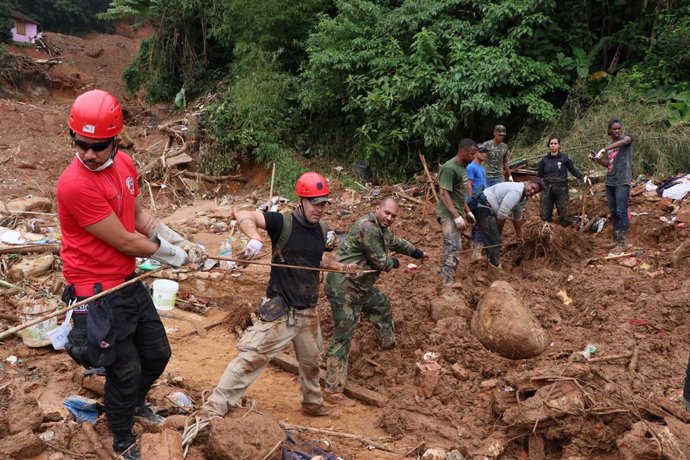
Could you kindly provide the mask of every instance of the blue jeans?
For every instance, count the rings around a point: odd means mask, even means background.
[[[606,192],[609,211],[612,217],[613,229],[625,232],[627,232],[629,227],[628,214],[628,203],[630,192],[630,185],[620,185],[612,186],[606,185]]]
[[[487,176],[486,180],[487,180],[486,188],[490,187],[497,184],[504,182],[504,180],[503,176],[497,176],[495,177]]]

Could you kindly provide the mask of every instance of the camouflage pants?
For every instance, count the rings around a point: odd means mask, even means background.
[[[453,219],[439,219],[442,228],[443,242],[443,248],[444,252],[442,262],[442,267],[443,281],[444,285],[451,285],[453,282],[457,267],[460,262],[460,253],[462,241],[462,236],[455,226]]]
[[[327,352],[327,366],[326,387],[329,392],[342,392],[346,381],[350,348],[353,334],[362,315],[377,327],[380,346],[385,349],[393,347],[395,343],[395,332],[390,302],[386,295],[373,286],[361,288],[356,286],[350,279],[336,285],[329,280],[326,291],[331,307],[334,324],[333,336]]]

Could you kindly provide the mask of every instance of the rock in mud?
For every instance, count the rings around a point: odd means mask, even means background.
[[[510,284],[504,281],[496,281],[491,286],[480,302],[472,318],[471,328],[473,333],[487,349],[509,359],[524,359],[537,356],[545,350],[548,344],[548,336],[533,313],[523,305],[517,293]]]
[[[15,212],[27,211],[40,212],[50,212],[52,209],[52,202],[50,199],[43,197],[31,197],[27,198],[12,200],[7,203],[7,210]]]
[[[0,441],[0,453],[2,454],[2,458],[19,459],[34,457],[42,453],[46,449],[43,443],[36,434],[29,430],[26,430],[10,436],[6,437]]]
[[[282,449],[278,445],[284,441],[285,437],[284,432],[275,420],[268,416],[253,413],[241,418],[232,418],[212,419],[210,434],[207,450],[208,457],[213,460],[235,460],[256,459],[277,460],[282,458]],[[265,457],[272,451],[271,456]]]
[[[421,458],[423,460],[446,460],[446,451],[442,448],[435,447],[433,448],[427,449],[424,453]]]
[[[27,277],[39,275],[48,271],[52,266],[55,260],[53,254],[45,254],[40,256],[31,258],[23,258],[12,266],[8,276],[11,281],[20,281]]]
[[[141,460],[156,460],[160,459],[177,460],[183,460],[183,456],[182,439],[180,433],[171,429],[164,429],[157,433],[146,433],[141,436],[140,442]]]
[[[38,429],[40,427],[44,417],[44,412],[39,406],[36,399],[27,395],[23,395],[18,397],[10,403],[7,414],[10,434],[14,434],[28,430],[31,431]]]

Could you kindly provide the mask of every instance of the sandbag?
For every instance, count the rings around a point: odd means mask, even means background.
[[[480,302],[472,318],[471,327],[473,333],[487,349],[509,359],[524,359],[537,356],[545,350],[548,344],[548,336],[533,313],[523,305],[517,293],[510,284],[504,281],[496,281],[491,286]]]

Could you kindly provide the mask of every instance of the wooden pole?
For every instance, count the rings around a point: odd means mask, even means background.
[[[145,273],[112,288],[73,304],[69,305],[65,308],[53,312],[31,321],[9,329],[0,333],[0,340],[1,340],[17,332],[40,323],[49,319],[63,315],[68,311],[103,297],[124,287],[130,285],[150,276],[156,272],[164,268],[164,266]]]
[[[585,188],[583,198],[581,214],[581,222],[580,233],[583,233],[586,223],[586,207],[587,197],[589,193],[589,184],[585,184]]]
[[[39,253],[52,252],[50,253],[58,254],[60,251],[60,244],[50,244],[46,245],[40,244],[34,244],[30,245],[26,245],[10,247],[6,247],[0,248],[0,254],[18,254]]]
[[[432,178],[430,174],[426,160],[424,155],[420,152],[419,153],[419,157],[421,161],[426,175],[433,193],[434,198],[436,203],[440,202],[435,189],[435,183]]]
[[[250,260],[217,256],[208,256],[209,259],[213,259],[221,261],[231,261],[240,264],[249,264],[285,268],[307,270],[313,271],[328,272],[351,274],[360,273],[364,274],[367,273],[374,273],[378,270],[360,270],[357,272],[350,272],[339,270],[317,267],[312,267],[300,266],[285,264],[280,264]]]
[[[275,162],[273,162],[270,186],[269,197],[269,201],[270,203],[273,197],[274,185],[276,166]]]

